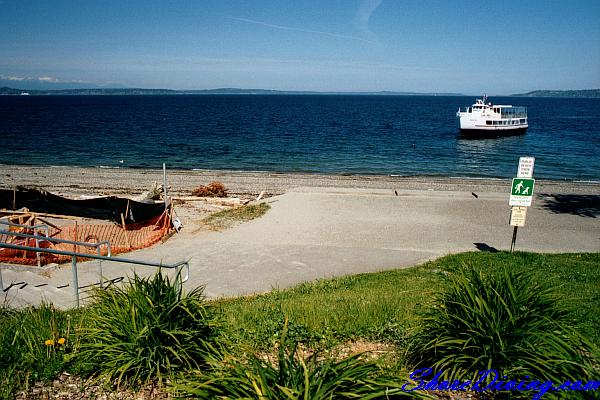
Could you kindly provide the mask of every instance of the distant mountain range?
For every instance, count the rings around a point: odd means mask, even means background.
[[[262,95],[341,95],[364,95],[413,96],[462,96],[462,94],[456,93],[432,93],[410,92],[378,91],[380,92],[328,92],[306,91],[286,91],[259,89],[221,88],[217,89],[195,90],[148,89],[134,88],[89,88],[67,89],[42,89],[30,90],[0,87],[0,95],[20,95],[26,93],[32,95],[204,95],[217,94]]]
[[[464,96],[464,94],[458,93],[401,92],[393,91],[361,92],[329,92],[307,91],[288,91],[260,89],[221,88],[215,89],[193,90],[153,89],[133,88],[77,88],[55,89],[21,89],[6,87],[0,87],[0,95],[20,95],[24,93],[32,95],[370,95],[393,96]],[[592,89],[590,90],[538,90],[520,94],[512,94],[511,97],[550,97],[573,98],[600,98],[600,89]]]
[[[510,96],[518,97],[557,97],[580,98],[600,98],[600,89],[593,89],[589,90],[539,90],[521,94],[514,94]]]

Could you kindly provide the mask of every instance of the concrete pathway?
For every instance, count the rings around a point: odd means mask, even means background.
[[[190,279],[185,287],[206,286],[205,293],[211,297],[239,295],[267,291],[275,287],[283,288],[302,282],[322,278],[410,266],[451,253],[490,249],[509,250],[513,230],[508,224],[509,212],[508,193],[479,193],[476,198],[471,192],[397,191],[369,189],[300,188],[267,200],[272,207],[264,217],[221,232],[203,231],[193,233],[189,226],[164,244],[119,256],[157,262],[172,263],[185,259],[190,259]],[[597,210],[562,209],[554,197],[538,198],[528,211],[526,227],[519,229],[517,250],[545,252],[600,252],[600,219]],[[64,289],[62,293],[32,293],[13,288],[9,291],[15,304],[23,304],[44,296],[56,304],[67,307],[71,304],[72,289]],[[95,262],[79,264],[80,285],[91,283],[97,279]],[[104,274],[109,278],[131,275],[131,266],[104,262]],[[71,281],[70,264],[46,273],[54,284]],[[23,272],[4,271],[4,286],[22,279]],[[139,267],[137,273],[146,275],[154,272],[153,268]]]

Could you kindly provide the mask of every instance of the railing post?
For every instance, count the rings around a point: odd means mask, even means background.
[[[182,290],[181,277],[182,266],[176,268],[175,288],[175,289],[179,296],[180,295],[181,295]]]
[[[0,269],[0,290],[1,290],[3,294],[4,293],[4,289],[2,276],[2,272],[3,268],[1,266]]]
[[[100,288],[103,288],[103,279],[102,260],[100,259],[98,259],[98,268],[99,280]],[[100,246],[97,246],[97,250],[98,256],[101,256],[101,251]]]
[[[74,254],[72,257],[72,280],[73,290],[75,301],[76,308],[79,308],[79,288],[78,283],[77,268],[77,264],[76,257]]]

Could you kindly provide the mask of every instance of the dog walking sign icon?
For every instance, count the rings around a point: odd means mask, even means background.
[[[533,195],[534,189],[535,179],[513,178],[512,182],[511,193],[509,203],[510,206],[531,206],[532,202]]]

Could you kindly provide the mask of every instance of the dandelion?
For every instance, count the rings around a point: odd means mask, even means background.
[[[55,343],[53,339],[48,339],[44,342],[46,346],[53,346]]]
[[[64,345],[66,341],[66,339],[62,337],[58,339],[57,343],[60,345]]]

